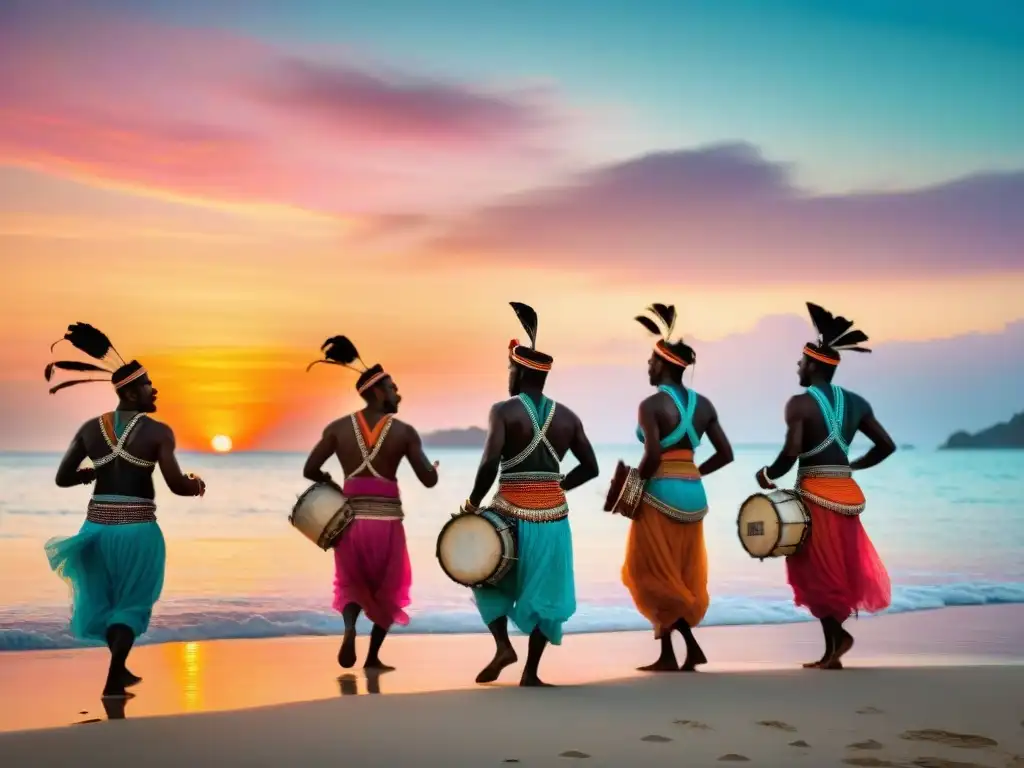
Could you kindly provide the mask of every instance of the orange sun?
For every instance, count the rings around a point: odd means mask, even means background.
[[[214,451],[220,453],[226,453],[231,451],[233,446],[232,439],[226,435],[219,434],[213,437],[211,441],[211,446]]]

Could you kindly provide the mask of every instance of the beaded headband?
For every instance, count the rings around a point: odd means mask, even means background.
[[[641,315],[634,318],[651,333],[660,337],[654,346],[654,353],[671,364],[684,369],[688,367],[693,361],[689,361],[672,351],[669,347],[671,334],[674,331],[677,315],[674,305],[667,305],[659,303],[655,303],[646,308],[651,317]],[[657,322],[651,318],[656,318]]]
[[[521,345],[518,339],[512,339],[509,343],[509,356],[511,360],[517,364],[530,369],[543,372],[549,372],[552,368],[552,363],[547,363],[525,357],[533,349]]]
[[[871,353],[870,349],[859,346],[862,342],[868,341],[869,337],[862,331],[853,329],[854,322],[841,316],[837,317],[817,304],[807,302],[806,305],[813,324],[818,334],[817,344],[806,344],[802,351],[809,358],[827,365],[837,366],[840,362],[840,351],[848,351],[864,353]]]
[[[336,336],[328,339],[321,345],[321,349],[324,353],[324,358],[314,361],[307,366],[307,373],[314,366],[318,364],[328,364],[337,365],[348,368],[360,374],[360,379],[368,374],[366,381],[361,382],[357,379],[357,393],[363,394],[389,376],[379,365],[367,367],[361,359],[357,350],[351,340],[344,336]],[[360,368],[352,364],[358,360]]]
[[[510,360],[525,368],[541,372],[547,372],[552,369],[553,359],[552,357],[536,350],[536,342],[538,326],[538,319],[536,311],[528,305],[518,302],[509,302],[530,340],[529,348],[521,344],[518,339],[512,339],[508,346]]]
[[[51,362],[45,367],[44,374],[46,381],[50,381],[55,370],[82,372],[107,375],[98,377],[84,378],[67,381],[50,388],[49,392],[53,394],[62,389],[85,383],[100,382],[112,383],[116,391],[148,374],[146,369],[136,361],[126,362],[106,335],[90,324],[79,322],[69,326],[64,336],[51,345],[51,353],[59,342],[68,341],[77,349],[89,356],[102,363],[112,354],[119,364],[116,369],[104,365],[72,360],[59,360]],[[124,378],[115,380],[115,376],[126,368],[130,369]]]

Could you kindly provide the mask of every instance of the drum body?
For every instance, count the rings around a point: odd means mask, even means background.
[[[800,549],[810,531],[811,518],[798,494],[790,490],[779,489],[766,493],[753,494],[741,505],[737,521],[738,533],[742,545],[751,557],[760,559],[793,555]]]
[[[438,536],[436,554],[442,569],[449,578],[461,585],[469,587],[494,586],[504,578],[512,568],[516,557],[515,524],[488,508],[481,508],[478,512],[461,514],[454,517],[445,524]]]
[[[333,546],[353,518],[353,513],[346,497],[334,485],[323,483],[314,483],[298,499],[289,517],[289,522],[307,538],[322,549],[327,550]]]
[[[619,514],[629,519],[635,519],[638,507],[643,495],[644,484],[637,470],[627,466],[624,462],[619,461],[614,474],[605,500],[604,511]]]

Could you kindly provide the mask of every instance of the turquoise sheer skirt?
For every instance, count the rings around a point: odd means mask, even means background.
[[[157,522],[151,522],[117,525],[105,525],[86,521],[76,535],[66,538],[53,538],[46,543],[45,550],[51,569],[69,583],[72,595],[72,612],[70,631],[79,639],[106,642],[107,627],[117,624],[127,625],[138,637],[148,629],[153,607],[162,592],[166,557],[165,542]]]
[[[517,561],[512,569],[496,587],[487,586],[473,590],[476,606],[486,625],[503,616],[507,616],[522,633],[527,634],[538,628],[552,644],[559,645],[562,639],[562,626],[576,611],[572,539],[568,517],[555,522],[535,523],[517,520]]]

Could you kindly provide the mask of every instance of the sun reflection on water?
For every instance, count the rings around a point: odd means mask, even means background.
[[[182,689],[183,693],[183,710],[188,711],[198,711],[201,707],[201,692],[199,683],[200,657],[200,645],[196,642],[185,642],[182,647],[182,665],[184,676]]]

